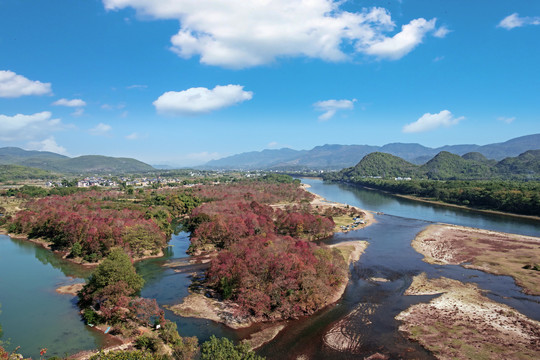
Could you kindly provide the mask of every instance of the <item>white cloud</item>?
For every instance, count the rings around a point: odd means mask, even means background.
[[[52,105],[58,106],[75,107],[82,107],[86,106],[86,102],[81,99],[73,99],[69,100],[65,98],[62,98],[52,103]]]
[[[29,115],[19,114],[12,116],[4,115],[0,114],[0,141],[30,140],[42,135],[45,133],[61,129],[61,123],[60,119],[51,119],[52,114],[47,111],[46,111]]]
[[[71,116],[78,117],[83,115],[84,114],[84,110],[83,108],[80,108],[76,109],[72,114],[71,112]]]
[[[317,111],[323,111],[324,113],[317,118],[321,121],[327,121],[335,115],[338,110],[350,110],[354,108],[354,104],[357,100],[355,99],[350,100],[330,100],[320,101],[313,104]]]
[[[423,36],[435,27],[435,20],[415,19],[403,27],[401,32],[391,37],[386,37],[388,33],[394,31],[395,25],[388,10],[380,7],[365,8],[357,12],[342,11],[343,0],[267,0],[263,1],[227,0],[103,0],[106,10],[117,10],[133,6],[142,16],[160,19],[171,19],[178,20],[180,24],[180,31],[171,37],[172,50],[184,59],[200,55],[200,61],[205,64],[236,68],[250,67],[270,63],[280,57],[300,57],[317,58],[326,61],[341,61],[346,60],[359,53],[394,59],[402,57],[422,41]]]
[[[101,109],[108,110],[118,109],[122,109],[126,107],[125,103],[121,103],[114,105],[109,104],[105,103],[106,104],[101,105]]]
[[[252,99],[253,93],[248,91],[243,91],[243,86],[237,85],[233,85],[219,86],[219,85],[210,90],[203,87],[192,88],[178,92],[170,91],[163,94],[153,103],[159,113],[173,115],[195,115],[212,111],[231,106],[244,101]]]
[[[498,117],[497,120],[509,124],[515,121],[516,118],[514,117]]]
[[[437,62],[441,61],[446,57],[442,56],[438,56],[434,58],[433,61],[433,62]]]
[[[96,135],[106,135],[112,128],[110,125],[102,123],[99,123],[97,126],[89,130],[91,134]]]
[[[446,37],[446,35],[452,31],[447,28],[448,27],[442,26],[441,27],[434,31],[433,36],[440,38],[442,38]]]
[[[130,140],[135,140],[140,139],[140,135],[137,133],[135,132],[130,134],[124,137],[127,139]]]
[[[269,143],[268,142],[267,147],[271,148],[275,148],[279,146],[279,143],[275,141],[273,141]]]
[[[518,13],[514,13],[501,20],[497,27],[501,27],[510,30],[517,27],[522,27],[528,25],[540,25],[540,17],[520,17]]]
[[[403,132],[407,133],[411,133],[422,132],[433,130],[442,126],[449,127],[458,124],[462,120],[466,118],[462,116],[457,118],[453,116],[451,112],[447,110],[444,110],[437,114],[426,113],[416,121],[412,123],[408,124],[403,127]]]
[[[31,142],[28,144],[28,148],[32,150],[47,151],[56,153],[64,155],[68,155],[67,150],[63,147],[57,144],[54,137],[52,136],[48,138],[41,141],[37,141]]]
[[[434,30],[436,19],[428,21],[422,18],[421,18],[410,21],[410,23],[402,26],[402,31],[391,37],[386,37],[381,40],[368,45],[365,51],[370,55],[374,55],[380,58],[386,58],[394,60],[400,59],[414,49],[418,45],[420,44],[427,33]]]
[[[18,75],[11,71],[0,70],[0,97],[7,98],[14,98],[29,95],[41,95],[52,94],[51,85],[50,83],[43,83],[39,81],[32,81],[21,75]]]

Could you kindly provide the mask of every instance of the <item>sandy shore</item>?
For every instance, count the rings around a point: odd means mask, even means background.
[[[76,283],[78,284],[74,284],[62,286],[56,289],[56,292],[60,294],[65,294],[75,296],[77,296],[79,291],[83,288],[85,284],[83,283]]]
[[[201,294],[192,293],[183,299],[182,303],[167,307],[179,316],[201,318],[206,319],[221,323],[234,329],[245,328],[265,320],[261,318],[249,317],[239,318],[235,316],[237,305],[229,301],[219,301],[205,296]],[[349,241],[329,246],[341,250],[346,261],[350,264],[359,260],[368,245],[367,241]],[[249,345],[255,348],[271,340],[283,329],[284,325],[278,325],[266,329],[260,334],[252,334],[253,338],[258,340],[247,340],[254,343]],[[347,205],[328,201],[320,196],[315,194],[315,198],[311,203],[312,206],[324,207],[329,206],[347,208]],[[331,305],[340,299],[345,291],[348,281],[348,277],[336,290],[333,296],[328,299],[325,306]],[[374,218],[371,213],[352,207],[359,213],[364,214],[365,223],[361,227],[368,226],[374,222]],[[301,184],[304,189],[309,188],[309,185]],[[274,207],[281,207],[287,205],[274,205]],[[263,338],[265,342],[261,342]]]
[[[238,307],[235,303],[228,301],[220,301],[210,298],[198,293],[192,293],[183,299],[182,303],[166,307],[171,311],[180,316],[206,319],[221,323],[231,328],[235,329],[246,328],[261,320],[253,317],[248,317],[240,318],[234,315],[235,311]]]
[[[369,211],[361,209],[357,207],[346,204],[334,202],[330,201],[319,195],[314,193],[310,192],[315,197],[310,203],[311,206],[316,207],[323,209],[327,207],[333,207],[345,209],[354,209],[357,213],[361,214],[364,224],[359,224],[356,228],[348,230],[344,230],[340,228],[336,228],[334,232],[347,232],[353,230],[357,230],[368,226],[376,222],[374,218],[373,213]],[[302,188],[307,191],[311,186],[308,184],[301,184]],[[354,223],[351,217],[350,225]]]
[[[412,243],[414,249],[425,256],[424,261],[430,263],[459,265],[495,274],[512,276],[518,285],[522,287],[526,293],[540,295],[540,271],[534,269],[540,262],[540,238],[450,225],[430,225],[416,236]]]
[[[482,291],[474,284],[466,284],[448,278],[428,279],[424,273],[415,277],[405,295],[426,295],[443,294],[427,303],[414,305],[397,315],[396,319],[404,322],[399,328],[411,339],[416,341],[429,350],[439,359],[537,359],[540,354],[540,322],[530,319],[508,306],[494,302],[482,295]]]
[[[246,339],[245,339],[240,342],[247,344],[250,348],[250,349],[254,350],[269,342],[277,336],[281,330],[285,329],[285,324],[281,323],[279,324],[275,324],[268,327],[252,334]]]

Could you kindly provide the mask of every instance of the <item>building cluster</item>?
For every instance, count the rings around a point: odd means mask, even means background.
[[[353,224],[341,226],[341,229],[345,231],[353,230],[354,229],[360,225],[363,224],[365,224],[365,221],[360,217],[354,217],[353,219],[354,223]]]

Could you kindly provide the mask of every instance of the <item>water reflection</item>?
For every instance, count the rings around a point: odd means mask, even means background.
[[[434,222],[439,222],[504,232],[535,236],[540,236],[540,222],[536,220],[495,214],[490,214],[468,209],[455,208],[441,205],[420,202],[390,195],[381,192],[347,184],[337,184],[325,183],[320,179],[304,178],[303,182],[312,186],[309,190],[332,201],[350,204],[365,209],[407,218],[424,220]]]
[[[0,275],[0,302],[2,306],[0,317],[4,333],[3,339],[10,339],[8,348],[11,352],[16,346],[21,346],[20,351],[27,357],[39,358],[39,350],[44,347],[49,348],[47,356],[62,356],[83,350],[96,348],[106,343],[103,335],[90,329],[82,322],[73,296],[56,294],[55,289],[61,286],[80,281],[79,276],[87,276],[88,270],[83,267],[71,264],[52,253],[34,244],[0,235]]]

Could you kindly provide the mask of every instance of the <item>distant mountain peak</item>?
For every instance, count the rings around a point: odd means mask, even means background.
[[[473,152],[477,153],[488,159],[502,160],[507,157],[517,156],[525,151],[540,149],[540,134],[533,134],[511,139],[503,143],[490,144],[482,146],[473,144],[447,145],[437,148],[432,148],[416,143],[404,143],[396,142],[387,144],[383,146],[327,144],[316,146],[310,150],[296,150],[287,148],[248,152],[210,161],[201,168],[220,169],[238,169],[251,170],[256,169],[265,170],[269,169],[286,171],[293,170],[337,170],[354,166],[365,156],[373,152],[383,152],[397,156],[407,161],[418,165],[426,162],[442,151],[461,156]]]

